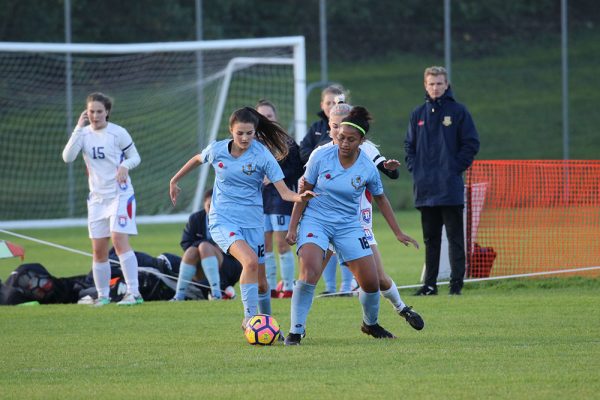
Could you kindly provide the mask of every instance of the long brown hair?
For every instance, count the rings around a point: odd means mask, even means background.
[[[243,107],[233,112],[230,117],[229,122],[229,127],[232,128],[235,123],[252,123],[255,129],[256,135],[256,139],[266,146],[278,161],[284,159],[288,153],[288,142],[291,138],[284,129],[277,122],[271,121],[251,107]]]

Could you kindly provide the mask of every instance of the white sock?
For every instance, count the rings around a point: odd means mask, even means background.
[[[92,266],[92,270],[95,286],[99,297],[104,297],[108,298],[110,295],[110,284],[111,272],[110,261],[104,262],[93,262]]]
[[[392,283],[390,288],[384,291],[381,291],[381,295],[385,298],[389,300],[396,309],[401,310],[406,306],[405,304],[402,300],[399,293],[398,289],[394,281],[392,279]]]
[[[283,291],[293,291],[294,271],[295,258],[292,251],[285,252],[287,253],[280,254],[279,259],[280,257],[281,276],[283,284]]]
[[[275,290],[277,285],[277,275],[276,264],[273,252],[265,252],[264,259],[266,276],[270,291],[271,290]]]
[[[211,293],[214,298],[221,298],[220,280],[219,267],[218,260],[216,256],[211,256],[205,258],[201,260],[201,264],[204,272],[204,274],[208,281],[211,288]]]
[[[139,296],[138,270],[138,266],[137,259],[133,250],[131,250],[118,256],[123,274],[127,285],[127,292],[132,294],[135,296]]]

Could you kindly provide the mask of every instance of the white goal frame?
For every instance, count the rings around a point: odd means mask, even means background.
[[[290,47],[294,50],[290,58],[266,57],[236,57],[231,59],[225,69],[214,76],[204,78],[207,80],[222,78],[223,82],[218,96],[216,112],[209,133],[209,142],[216,140],[232,77],[236,71],[256,65],[263,64],[293,66],[294,106],[293,127],[295,139],[299,142],[305,136],[307,115],[306,102],[306,75],[305,40],[303,36],[286,37],[178,42],[145,43],[135,44],[84,44],[0,42],[0,52],[60,53],[65,54],[83,53],[88,54],[118,54],[172,52],[213,50],[252,49],[282,47]],[[87,218],[60,218],[58,219],[48,219],[0,221],[0,229],[47,228],[81,226],[87,225]],[[136,217],[137,224],[170,223],[178,223],[187,221],[189,214],[142,215]],[[209,165],[203,165],[199,170],[199,181],[192,204],[192,211],[198,210],[201,206],[202,195],[206,187],[209,169]]]

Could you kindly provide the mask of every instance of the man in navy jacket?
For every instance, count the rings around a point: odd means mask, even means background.
[[[425,258],[426,267],[424,285],[414,294],[419,295],[437,295],[437,277],[439,270],[442,228],[446,227],[451,267],[450,294],[457,295],[461,294],[465,269],[465,251],[463,231],[464,188],[463,173],[472,163],[479,150],[479,137],[471,116],[465,106],[455,101],[448,82],[446,70],[442,67],[433,66],[424,70],[424,84],[426,92],[426,102],[412,112],[405,140],[406,165],[413,178],[413,185],[415,206],[421,213],[421,220],[426,253]]]

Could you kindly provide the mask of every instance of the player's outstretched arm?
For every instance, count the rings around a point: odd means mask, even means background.
[[[294,204],[288,227],[288,231],[286,237],[286,241],[291,245],[295,244],[297,240],[297,230],[298,224],[302,215],[307,204],[305,201],[301,203],[296,203]],[[313,185],[307,184],[306,183],[302,176],[299,181],[299,185],[298,189],[303,194],[307,186],[309,189],[313,189]]]
[[[178,196],[181,190],[177,184],[178,181],[188,173],[202,163],[200,154],[194,156],[171,178],[169,192],[172,203],[175,205]]]
[[[300,203],[307,202],[312,198],[316,196],[315,193],[310,190],[305,190],[300,194],[293,191],[288,188],[283,180],[278,181],[273,183],[278,192],[283,200],[291,202]]]
[[[388,199],[384,194],[374,196],[377,205],[385,219],[388,224],[398,240],[402,243],[407,246],[411,244],[418,249],[419,245],[417,241],[411,237],[403,233],[398,224],[395,218],[395,216]]]

